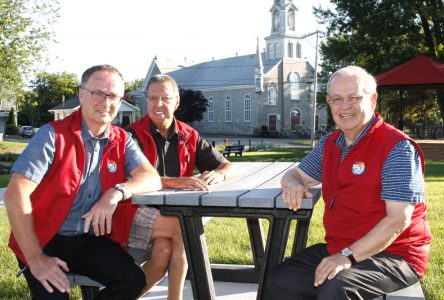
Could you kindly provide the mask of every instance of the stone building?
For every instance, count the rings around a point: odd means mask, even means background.
[[[132,95],[140,107],[142,116],[147,111],[145,90],[148,79],[153,75],[161,73],[166,73],[172,76],[181,88],[201,91],[209,103],[208,109],[202,121],[190,124],[202,133],[233,134],[251,134],[255,131],[265,128],[271,133],[278,135],[310,134],[313,114],[313,104],[314,68],[302,55],[301,41],[308,35],[302,36],[296,34],[297,7],[293,0],[275,0],[270,10],[271,34],[265,38],[266,48],[261,52],[258,38],[255,53],[251,54],[197,63],[184,60],[176,61],[154,57],[146,75],[143,87],[136,91]],[[316,113],[316,127],[327,123],[327,114],[325,109],[319,109]]]

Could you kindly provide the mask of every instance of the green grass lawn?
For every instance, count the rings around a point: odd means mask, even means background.
[[[444,300],[444,203],[442,199],[444,192],[444,161],[434,162],[426,161],[426,189],[428,212],[433,238],[430,259],[426,275],[421,281],[426,298],[431,300],[435,299]],[[253,264],[245,219],[225,218],[213,218],[205,227],[208,249],[211,262],[216,263]],[[23,278],[16,278],[17,265],[14,257],[7,247],[7,242],[9,234],[9,226],[4,208],[0,208],[0,299],[23,299],[28,297],[26,284]],[[300,161],[304,155],[304,150],[286,151],[282,150],[273,152],[245,152],[242,157],[230,157],[230,161]],[[324,235],[322,224],[323,202],[319,200],[314,212],[311,224],[308,241],[309,245],[323,241]],[[79,293],[76,289],[70,299],[80,299]],[[264,231],[267,232],[268,222],[263,220]],[[289,237],[291,242],[293,235],[293,229]],[[291,254],[288,248],[287,255]]]

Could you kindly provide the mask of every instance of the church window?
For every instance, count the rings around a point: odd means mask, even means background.
[[[275,43],[274,46],[275,58],[281,57],[282,56],[281,52],[281,48],[279,43]]]
[[[225,100],[225,122],[231,122],[232,120],[232,104],[231,97],[227,96]]]
[[[279,18],[280,16],[279,17],[279,13],[276,9],[273,13],[273,19],[272,17],[273,22],[272,27],[273,27],[273,31],[278,31],[279,29],[280,22]]]
[[[301,112],[297,109],[296,108],[292,110],[290,115],[291,121],[291,131],[295,131],[300,130],[301,120]]]
[[[274,59],[275,57],[274,51],[274,47],[273,44],[269,43],[271,44],[268,44],[268,59]]]
[[[288,26],[290,30],[294,31],[295,29],[295,10],[292,8],[290,8],[288,12]]]
[[[208,100],[208,121],[210,122],[214,122],[214,100],[211,96]]]
[[[288,57],[293,58],[293,54],[294,48],[293,50],[294,46],[293,48],[293,43],[289,42],[288,45]]]
[[[246,95],[244,99],[244,121],[246,122],[250,122],[251,120],[251,99],[249,95]]]
[[[296,58],[301,58],[302,54],[301,56],[301,44],[298,42],[296,45]]]
[[[291,72],[289,76],[291,100],[299,100],[300,98],[299,92],[300,90],[300,78],[299,74],[295,73],[296,72]]]
[[[275,83],[271,83],[268,88],[268,104],[271,105],[276,105],[277,101],[277,87]]]

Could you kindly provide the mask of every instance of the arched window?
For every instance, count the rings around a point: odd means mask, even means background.
[[[251,99],[249,95],[246,95],[244,99],[244,121],[246,122],[250,122],[251,120]]]
[[[279,43],[275,43],[274,47],[275,49],[275,58],[281,57],[282,56],[280,44]]]
[[[227,96],[225,100],[225,122],[231,122],[232,120],[232,106],[231,97]]]
[[[272,25],[273,31],[278,31],[279,29],[280,22],[279,17],[279,13],[276,9],[273,13],[273,17],[272,19],[273,23]]]
[[[271,44],[268,44],[268,59],[274,59],[275,57],[273,44],[269,43]]]
[[[301,124],[301,112],[296,108],[292,110],[290,114],[291,131],[295,131],[299,129]]]
[[[289,42],[288,45],[288,51],[287,49],[288,53],[288,57],[293,58],[293,53],[294,51],[293,47],[293,43]]]
[[[299,100],[300,98],[299,91],[300,93],[300,87],[299,82],[300,84],[300,78],[299,74],[295,73],[296,72],[291,72],[289,76],[290,86],[291,96],[291,100]]]
[[[301,58],[302,54],[301,56],[301,44],[298,42],[296,45],[296,58]]]
[[[214,122],[214,100],[211,96],[208,100],[208,121],[210,122]]]
[[[271,105],[276,105],[277,101],[277,87],[275,83],[271,83],[268,87],[268,104]]]
[[[289,30],[290,30],[294,31],[295,29],[295,12],[293,8],[290,8],[288,12],[288,26]]]

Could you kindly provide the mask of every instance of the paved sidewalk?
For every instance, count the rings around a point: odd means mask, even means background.
[[[223,282],[215,282],[216,299],[221,300],[252,300],[256,299],[256,294],[258,285],[256,284],[239,283]],[[159,299],[167,299],[167,293],[168,277],[166,276],[159,284],[154,287],[140,299],[150,300]],[[184,291],[184,300],[193,300],[192,290],[190,281],[188,279],[185,284]]]

